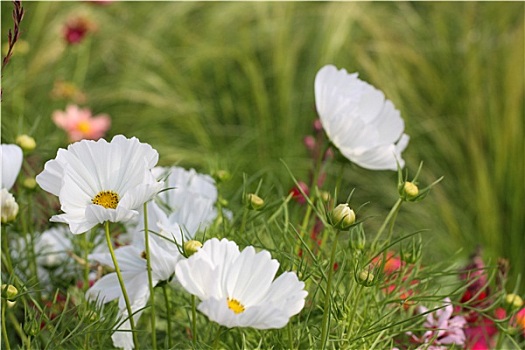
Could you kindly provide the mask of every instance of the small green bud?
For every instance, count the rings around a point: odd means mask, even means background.
[[[13,300],[17,295],[18,293],[18,289],[14,286],[12,285],[2,284],[1,288],[2,290],[2,297],[9,300]]]
[[[339,229],[344,230],[348,228],[355,223],[356,217],[354,212],[347,203],[343,203],[345,204],[340,204],[332,210],[331,217],[331,223],[334,227]]]
[[[524,302],[523,303],[523,299],[518,295],[511,293],[510,293],[506,295],[505,300],[506,304],[507,304],[513,309],[518,309],[522,307]]]
[[[357,276],[357,282],[364,286],[366,286],[368,287],[372,285],[374,281],[375,276],[374,275],[371,271],[367,269],[364,269],[360,271]]]
[[[351,247],[355,250],[360,251],[364,250],[366,243],[366,238],[364,230],[362,224],[353,227],[351,233],[351,238],[350,243]]]
[[[225,182],[229,181],[231,178],[231,174],[226,170],[218,170],[212,173],[213,177],[218,183]]]
[[[329,192],[325,191],[320,191],[319,195],[322,200],[322,201],[327,202],[329,202],[331,198],[331,196]]]
[[[194,254],[202,247],[202,243],[198,241],[194,240],[189,240],[184,243],[184,251],[187,257],[189,257]]]
[[[30,190],[32,190],[36,188],[37,183],[35,179],[36,178],[25,178],[22,183],[22,185],[26,188]]]
[[[23,328],[24,331],[27,335],[31,336],[35,336],[39,333],[40,329],[40,326],[37,321],[35,316],[30,318],[26,318],[27,322],[24,323]]]
[[[405,197],[407,200],[411,200],[416,198],[418,196],[419,192],[418,186],[413,183],[408,181],[404,183],[404,191]]]
[[[252,193],[246,196],[247,202],[248,207],[254,210],[258,210],[262,208],[264,205],[264,200],[257,195]]]
[[[21,135],[20,135],[16,138],[16,142],[24,151],[29,152],[35,149],[36,147],[36,141],[31,137],[25,134]]]

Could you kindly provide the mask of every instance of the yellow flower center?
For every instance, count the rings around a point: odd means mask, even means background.
[[[92,199],[92,203],[98,205],[105,207],[103,208],[112,209],[116,209],[119,201],[119,195],[116,193],[112,191],[101,191]]]
[[[235,299],[232,299],[228,298],[227,301],[228,307],[236,314],[238,314],[244,312],[245,308],[244,307],[240,302]]]
[[[89,122],[86,121],[82,121],[77,124],[77,126],[78,130],[83,133],[87,133],[91,130],[91,126]]]

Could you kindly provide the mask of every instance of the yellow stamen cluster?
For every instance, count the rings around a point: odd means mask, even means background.
[[[244,307],[240,302],[235,299],[231,299],[229,298],[227,299],[228,307],[236,314],[238,314],[244,312],[245,308]]]
[[[91,126],[89,122],[85,121],[82,121],[77,124],[77,126],[78,130],[83,133],[87,133],[91,131]]]
[[[116,193],[112,191],[101,191],[92,199],[92,203],[98,205],[105,207],[103,208],[112,209],[116,209],[119,201],[119,195]]]

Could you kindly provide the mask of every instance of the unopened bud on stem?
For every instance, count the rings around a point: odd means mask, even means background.
[[[334,208],[331,214],[331,222],[334,227],[343,230],[348,228],[355,223],[356,217],[354,212],[347,203],[340,204],[335,208]]]

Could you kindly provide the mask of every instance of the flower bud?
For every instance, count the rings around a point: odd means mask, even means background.
[[[25,178],[22,183],[23,186],[27,189],[32,190],[36,188],[37,183],[35,179],[36,178]]]
[[[360,251],[364,250],[366,243],[366,238],[364,230],[362,225],[360,224],[352,228],[351,235],[351,237],[350,244],[353,250]]]
[[[413,183],[408,181],[404,183],[404,188],[403,188],[406,199],[409,200],[413,199],[417,197],[419,193],[419,191],[418,186]]]
[[[25,333],[29,336],[35,336],[39,333],[40,329],[40,325],[39,325],[37,320],[36,317],[26,317],[26,321],[23,326],[23,329]]]
[[[231,174],[226,170],[218,170],[213,173],[213,177],[218,183],[223,182],[225,182],[231,179]]]
[[[510,293],[506,295],[505,300],[506,304],[508,304],[511,308],[512,309],[518,309],[522,307],[523,305],[523,299],[518,295],[511,293]]]
[[[12,285],[2,284],[1,288],[2,292],[2,297],[7,299],[10,300],[14,299],[17,295],[18,293],[18,289],[14,286]]]
[[[335,208],[334,208],[331,214],[331,222],[333,226],[339,229],[343,230],[348,228],[355,223],[356,217],[354,212],[347,203],[340,204]]]
[[[184,251],[187,257],[189,257],[194,254],[202,247],[202,243],[198,241],[194,240],[189,240],[184,243]]]
[[[1,199],[1,222],[5,224],[14,220],[15,220],[19,210],[19,207],[12,194],[8,192],[5,188],[2,188],[0,193]]]
[[[373,273],[369,272],[371,271],[367,269],[364,269],[360,271],[357,276],[357,282],[364,286],[370,286],[373,284],[374,280],[375,277]]]
[[[331,198],[331,196],[329,192],[327,191],[319,191],[319,196],[323,202],[329,202]]]
[[[35,149],[36,147],[36,141],[30,136],[25,134],[21,134],[23,135],[19,135],[16,139],[16,142],[24,151],[29,152]]]
[[[247,202],[248,207],[254,210],[258,210],[261,209],[264,205],[264,200],[255,194],[251,193],[246,196]]]

